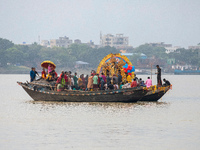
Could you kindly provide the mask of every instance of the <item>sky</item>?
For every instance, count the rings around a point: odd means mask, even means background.
[[[39,41],[39,36],[41,41],[42,40],[58,39],[60,37],[66,36],[73,40],[79,39],[83,42],[89,42],[91,39],[95,44],[99,44],[100,38],[100,31],[103,34],[111,34],[115,35],[121,33],[129,37],[129,45],[135,47],[146,43],[161,42],[175,46],[187,47],[193,45],[197,45],[200,41],[200,0],[0,0],[0,38],[4,38],[10,40],[16,44],[19,44],[25,42],[30,44]]]

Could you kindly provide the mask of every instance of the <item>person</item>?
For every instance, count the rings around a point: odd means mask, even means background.
[[[163,84],[163,86],[168,86],[172,84],[167,80],[165,78],[162,80],[166,83]]]
[[[141,77],[138,81],[138,86],[140,86],[142,82],[142,78]]]
[[[109,88],[107,89],[113,90],[114,88],[113,84],[110,83],[112,82],[110,82],[107,87]]]
[[[81,78],[83,83],[83,84],[82,88],[83,86],[83,90],[87,89],[86,88],[86,85],[84,75],[83,73]]]
[[[50,62],[48,65],[48,73],[49,75],[51,71],[52,73],[52,68]]]
[[[98,89],[98,77],[95,73],[93,77],[93,89],[96,90]]]
[[[110,79],[109,74],[107,74],[106,81],[106,82],[108,86],[111,81],[111,77]]]
[[[81,74],[80,77],[78,79],[78,89],[81,89],[83,87],[83,83],[82,76]]]
[[[72,75],[70,75],[71,79],[71,89],[73,90],[75,88],[74,83],[74,79]]]
[[[119,87],[117,83],[115,85],[114,83],[114,87],[115,91],[117,89],[119,89]]]
[[[78,86],[78,82],[77,84],[78,78],[77,79],[77,74],[76,71],[73,77],[74,83],[74,85],[77,90]]]
[[[50,81],[48,82],[53,81],[52,72],[49,72],[47,76],[46,77],[46,81]]]
[[[34,66],[34,70],[35,74],[39,76],[38,72],[36,70]]]
[[[113,84],[118,84],[118,79],[114,73],[113,78]]]
[[[98,87],[100,90],[100,83],[101,85],[100,80],[101,80],[99,74],[98,73],[96,74],[98,78]]]
[[[148,88],[152,86],[152,79],[151,81],[150,77],[148,77],[145,83],[146,87]]]
[[[46,73],[45,68],[43,68],[42,73],[42,78],[45,79],[46,79]]]
[[[106,77],[103,72],[102,74],[101,72],[101,77],[103,78],[104,82],[105,84],[106,82]]]
[[[58,84],[57,87],[57,91],[61,91],[64,90],[66,82],[64,71],[63,71],[60,76],[57,80],[56,83]]]
[[[58,80],[57,79],[57,72],[56,74],[55,70],[53,70],[50,72],[50,76],[48,77],[51,77],[50,81]],[[49,74],[48,73],[48,75],[49,75]]]
[[[161,69],[158,64],[157,66],[156,64],[157,70],[158,71],[154,74],[157,74],[157,85],[160,86],[162,85],[161,74]]]
[[[124,84],[121,82],[119,88],[119,89],[123,89],[122,88]]]
[[[101,76],[100,78],[100,86],[101,88],[99,89],[103,90],[104,88],[104,83],[105,83],[103,78]]]
[[[88,79],[88,75],[86,75],[85,80],[85,87],[87,91]]]
[[[140,85],[141,86],[146,87],[146,86],[143,80],[142,81]]]
[[[137,87],[137,82],[135,78],[134,79],[134,80],[131,84],[132,89],[133,87]]]
[[[60,76],[60,78],[62,74],[63,75],[65,80],[65,88],[68,88],[68,76],[64,73],[66,72],[62,71]]]
[[[127,83],[122,86],[122,89],[129,88],[131,87],[130,83],[127,81],[125,82]]]
[[[72,82],[71,75],[69,75],[68,78],[68,89],[71,90]]]
[[[122,83],[122,78],[121,71],[119,69],[118,78],[118,83],[120,86],[121,81]]]
[[[34,67],[32,67],[30,73],[30,82],[34,81],[36,76],[36,75]]]
[[[89,92],[93,87],[93,74],[91,74],[91,75],[88,79],[88,81],[87,88]]]
[[[132,81],[131,76],[127,74],[127,80],[130,84]]]

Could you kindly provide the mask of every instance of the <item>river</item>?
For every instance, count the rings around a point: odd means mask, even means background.
[[[167,75],[163,76],[171,82],[173,86],[171,90],[158,102],[132,103],[83,103],[51,102],[34,102],[23,89],[15,82],[20,81],[24,82],[29,79],[29,75],[5,75],[0,75],[0,150],[20,150],[24,149],[43,150],[67,149],[86,150],[131,150],[135,149],[140,150],[169,150],[173,149],[180,150],[195,150],[200,149],[200,84],[200,76],[196,75]],[[153,83],[156,83],[156,76],[153,74]],[[146,79],[147,75],[140,75],[141,78]]]

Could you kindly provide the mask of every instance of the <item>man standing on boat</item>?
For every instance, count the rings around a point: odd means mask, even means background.
[[[36,77],[35,68],[34,67],[30,68],[32,69],[30,72],[30,82],[34,81],[35,77]]]
[[[156,64],[157,69],[157,73],[154,74],[157,74],[157,84],[158,86],[162,86],[161,73],[161,69],[158,64],[157,66]]]

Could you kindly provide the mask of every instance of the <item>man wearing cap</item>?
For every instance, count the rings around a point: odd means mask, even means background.
[[[161,73],[161,69],[158,64],[157,66],[156,64],[157,69],[157,73],[154,74],[157,74],[157,84],[158,86],[162,86]]]

